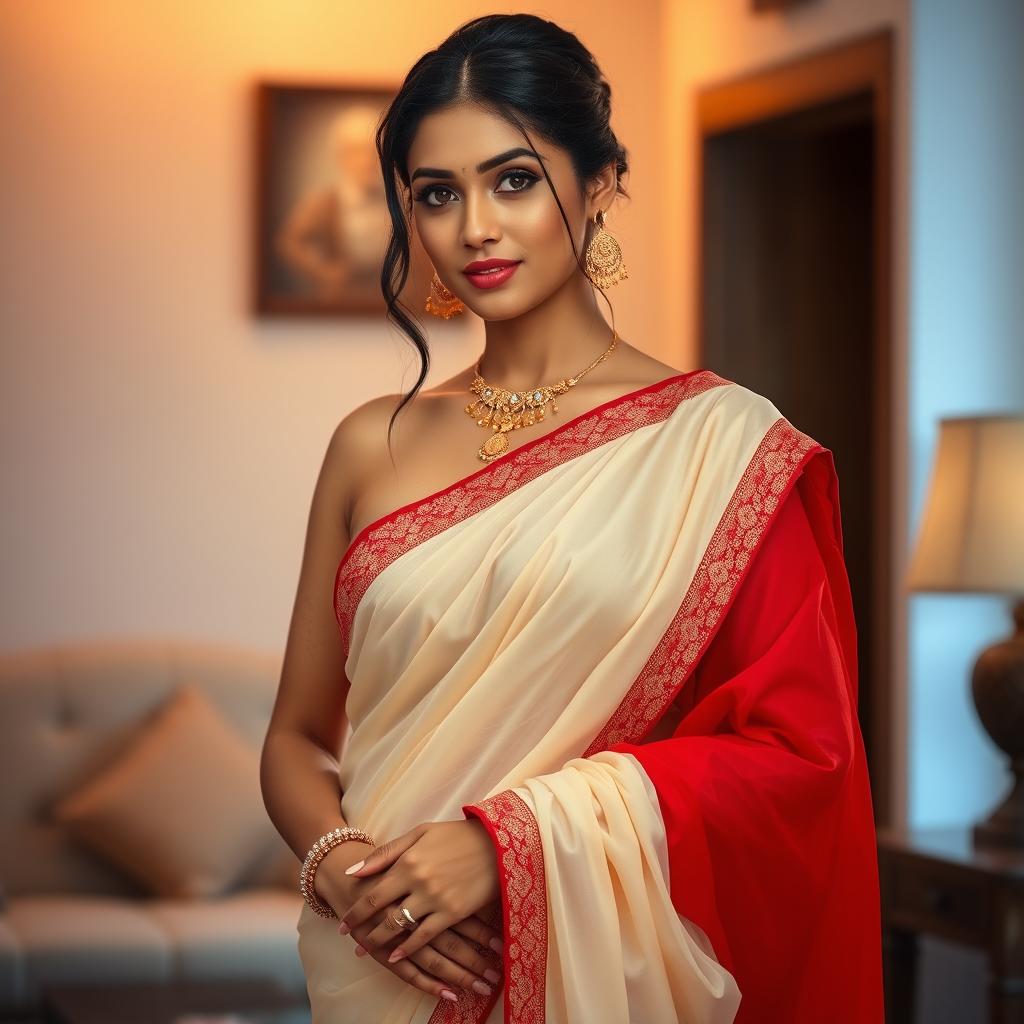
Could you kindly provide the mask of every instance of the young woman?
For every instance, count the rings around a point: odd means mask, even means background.
[[[409,334],[423,361],[413,392],[364,403],[333,433],[317,483],[282,678],[262,761],[263,792],[273,821],[303,861],[298,943],[316,1024],[436,1022],[587,1024],[808,1024],[881,1021],[881,960],[874,824],[857,705],[855,630],[842,546],[837,482],[831,452],[787,421],[767,398],[704,369],[684,372],[647,356],[608,327],[594,296],[626,275],[622,251],[604,224],[629,165],[609,124],[610,90],[588,50],[569,32],[529,14],[475,18],[415,63],[377,130],[377,143],[394,228],[381,281],[392,318]],[[421,394],[430,359],[424,337],[396,299],[407,277],[410,225],[437,269],[427,309],[442,316],[478,314],[487,327],[479,363]]]

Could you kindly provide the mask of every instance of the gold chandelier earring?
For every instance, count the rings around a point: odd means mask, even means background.
[[[463,312],[465,307],[461,300],[441,282],[435,270],[431,281],[430,291],[426,300],[425,310],[436,316],[448,319]]]
[[[585,263],[587,276],[596,285],[601,288],[609,287],[628,277],[622,257],[622,250],[617,240],[604,229],[605,219],[604,211],[598,210],[595,219],[597,227],[586,250]]]

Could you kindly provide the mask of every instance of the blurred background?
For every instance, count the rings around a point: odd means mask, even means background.
[[[178,1010],[303,1020],[294,932],[297,862],[260,817],[250,769],[267,721],[290,616],[312,490],[327,441],[341,417],[371,397],[411,388],[419,363],[372,293],[373,249],[361,249],[362,279],[303,294],[300,247],[346,203],[372,214],[378,172],[359,140],[413,62],[465,20],[496,9],[479,3],[361,5],[325,0],[0,1],[1,445],[4,483],[0,850],[0,1009],[10,1018],[67,1020],[109,1020],[186,1018],[131,1015],[123,986],[174,982]],[[1014,736],[1024,736],[1020,624],[1014,642],[1011,608],[1024,591],[1024,457],[1024,287],[1024,5],[1018,0],[635,0],[551,0],[525,9],[576,31],[612,84],[613,128],[630,153],[629,200],[615,204],[607,225],[621,244],[630,279],[609,292],[621,336],[681,370],[705,367],[769,396],[789,419],[835,452],[860,644],[862,720],[879,827],[891,1021],[1024,1020],[1024,828],[1018,799],[984,836],[974,830],[1010,792]],[[422,317],[433,353],[429,387],[475,361],[483,345],[480,320]],[[169,786],[162,806],[194,817],[206,849],[182,848],[159,820],[138,825],[169,765],[193,779],[234,778],[238,789],[204,794]],[[164,863],[140,874],[136,854],[160,849]],[[227,751],[221,763],[195,755],[204,739]],[[971,433],[938,458],[958,419]],[[979,670],[981,653],[996,644],[992,673]],[[408,292],[418,312],[429,275]],[[99,996],[74,986],[105,978]],[[239,816],[218,840],[226,807]]]

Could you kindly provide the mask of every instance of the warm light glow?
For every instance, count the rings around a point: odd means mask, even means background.
[[[916,590],[1001,592],[1024,595],[1024,416],[996,415],[942,420],[927,504],[908,576],[908,584]]]

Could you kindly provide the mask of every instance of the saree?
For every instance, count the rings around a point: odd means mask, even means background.
[[[350,687],[339,777],[342,815],[383,843],[423,822],[476,817],[492,841],[500,878],[501,900],[479,914],[504,933],[503,978],[488,997],[464,990],[454,1003],[415,989],[370,957],[356,958],[353,941],[303,905],[296,928],[315,1023],[633,1024],[865,1024],[883,1020],[880,915],[874,820],[857,705],[856,631],[843,553],[838,488],[832,452],[792,425],[768,399],[707,369],[678,374],[595,407],[488,463],[481,470],[368,524],[351,542],[338,567],[332,595]]]

